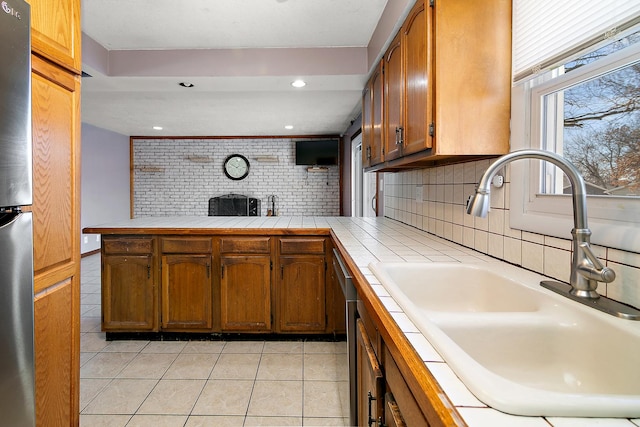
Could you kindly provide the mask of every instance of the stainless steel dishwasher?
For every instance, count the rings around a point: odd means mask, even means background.
[[[333,267],[346,301],[345,313],[346,319],[347,351],[349,375],[349,426],[357,426],[357,372],[356,370],[357,354],[356,321],[357,313],[357,293],[352,281],[352,277],[338,251],[334,248]]]

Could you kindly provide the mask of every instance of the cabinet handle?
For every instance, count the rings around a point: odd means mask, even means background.
[[[368,421],[367,423],[368,427],[371,427],[374,422],[376,422],[376,419],[372,417],[372,401],[378,400],[372,395],[371,391],[368,391]]]
[[[147,265],[147,278],[150,279],[151,277],[150,270],[151,272],[151,266],[149,265]]]
[[[208,263],[206,264],[207,270],[207,278],[210,278],[210,263]]]
[[[221,268],[221,278],[224,278],[224,265],[222,265]]]
[[[404,131],[403,127],[398,127],[398,131],[397,129],[398,135],[398,145],[403,146],[404,141],[403,136],[403,131]]]
[[[285,266],[281,265],[281,279],[284,279],[284,267]]]

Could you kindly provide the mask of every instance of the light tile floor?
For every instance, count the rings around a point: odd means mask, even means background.
[[[346,342],[284,341],[107,341],[100,329],[100,255],[92,255],[81,259],[81,324],[80,427],[128,427],[285,426],[347,426],[348,400]]]

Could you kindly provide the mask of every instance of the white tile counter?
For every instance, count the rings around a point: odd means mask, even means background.
[[[470,427],[518,427],[552,427],[596,426],[629,427],[640,426],[640,419],[567,418],[553,417],[534,417],[514,416],[489,408],[477,399],[462,383],[370,271],[368,265],[372,262],[425,262],[504,263],[488,256],[390,219],[379,218],[325,217],[181,217],[146,217],[89,227],[83,232],[109,234],[109,230],[118,230],[119,235],[131,230],[133,234],[142,229],[147,230],[147,234],[160,233],[178,229],[187,229],[201,233],[216,229],[233,229],[239,231],[274,229],[331,229],[366,279],[384,306],[393,318],[463,418]]]

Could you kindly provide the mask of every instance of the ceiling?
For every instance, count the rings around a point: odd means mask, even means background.
[[[162,0],[82,0],[83,71],[91,76],[82,80],[82,122],[126,135],[181,136],[340,135],[359,114],[361,92],[372,65],[415,0],[192,0],[181,2]],[[304,88],[293,88],[290,82],[301,78],[308,83]],[[193,84],[190,88],[180,86],[181,81]]]

